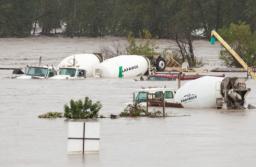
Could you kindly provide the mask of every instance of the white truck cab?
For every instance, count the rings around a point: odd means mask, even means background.
[[[152,95],[153,97],[151,98],[155,99],[159,99],[161,98],[163,93],[164,93],[164,97],[166,102],[174,102],[174,96],[176,92],[177,91],[167,88],[142,88],[135,92],[133,97],[134,97],[133,101],[138,104],[146,103],[147,102],[147,98],[148,94]]]
[[[86,78],[86,71],[85,69],[81,69],[78,67],[61,67],[63,68],[59,68],[57,75],[50,79],[82,79]]]
[[[52,77],[56,74],[56,72],[53,66],[27,66],[25,69],[25,74],[22,75],[17,77],[17,79],[46,79]]]
[[[67,79],[84,79],[88,77],[92,77],[93,76],[93,72],[96,65],[100,64],[101,61],[103,61],[103,58],[99,56],[101,55],[95,54],[74,54],[63,59],[58,66],[58,74],[50,79],[60,79],[58,80]]]

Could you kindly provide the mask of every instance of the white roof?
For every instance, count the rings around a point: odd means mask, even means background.
[[[142,88],[137,90],[136,92],[140,92],[145,91],[143,92],[154,93],[160,91],[173,91],[173,92],[176,90],[169,88],[162,88],[155,87],[151,88]]]

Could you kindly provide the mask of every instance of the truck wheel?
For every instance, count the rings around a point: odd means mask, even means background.
[[[165,59],[159,56],[156,60],[156,67],[157,71],[164,71],[166,67],[166,63]]]

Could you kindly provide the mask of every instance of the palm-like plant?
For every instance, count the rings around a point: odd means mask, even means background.
[[[92,100],[87,97],[85,97],[84,102],[81,100],[76,101],[72,100],[74,99],[70,100],[70,105],[65,105],[64,108],[64,117],[71,119],[91,119],[96,118],[98,117],[98,113],[99,111],[102,107],[101,103],[97,101],[98,102],[93,103]]]

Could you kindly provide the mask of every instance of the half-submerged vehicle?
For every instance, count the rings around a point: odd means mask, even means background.
[[[56,71],[54,67],[52,66],[27,66],[25,69],[25,73],[21,75],[16,77],[16,79],[46,79],[51,77],[55,75],[56,73]]]
[[[146,57],[137,55],[119,55],[121,56],[114,57],[106,60],[98,65],[95,69],[95,77],[108,78],[131,78],[135,77],[142,76],[150,69],[150,62]]]
[[[50,79],[84,79],[87,77],[92,77],[93,75],[94,69],[96,65],[101,64],[99,63],[103,61],[103,58],[98,54],[76,54],[69,56],[62,60],[58,66],[58,74]]]
[[[184,107],[180,104],[182,103],[177,103],[174,98],[176,93],[176,91],[172,89],[168,88],[143,88],[138,90],[133,93],[133,104],[138,104],[144,107],[148,106],[157,107],[163,107],[163,105],[166,107],[182,108]],[[165,102],[165,104],[164,104],[163,104],[163,98]]]
[[[250,93],[250,88],[246,87],[245,79],[237,78],[236,77],[232,78],[226,77],[227,78],[221,77],[213,77],[208,76],[193,80],[186,83],[180,88],[176,92],[175,96],[175,100],[177,103],[181,103],[184,108],[215,108],[222,109],[220,108],[235,109],[242,109],[246,108],[245,103],[245,98],[249,91]]]

